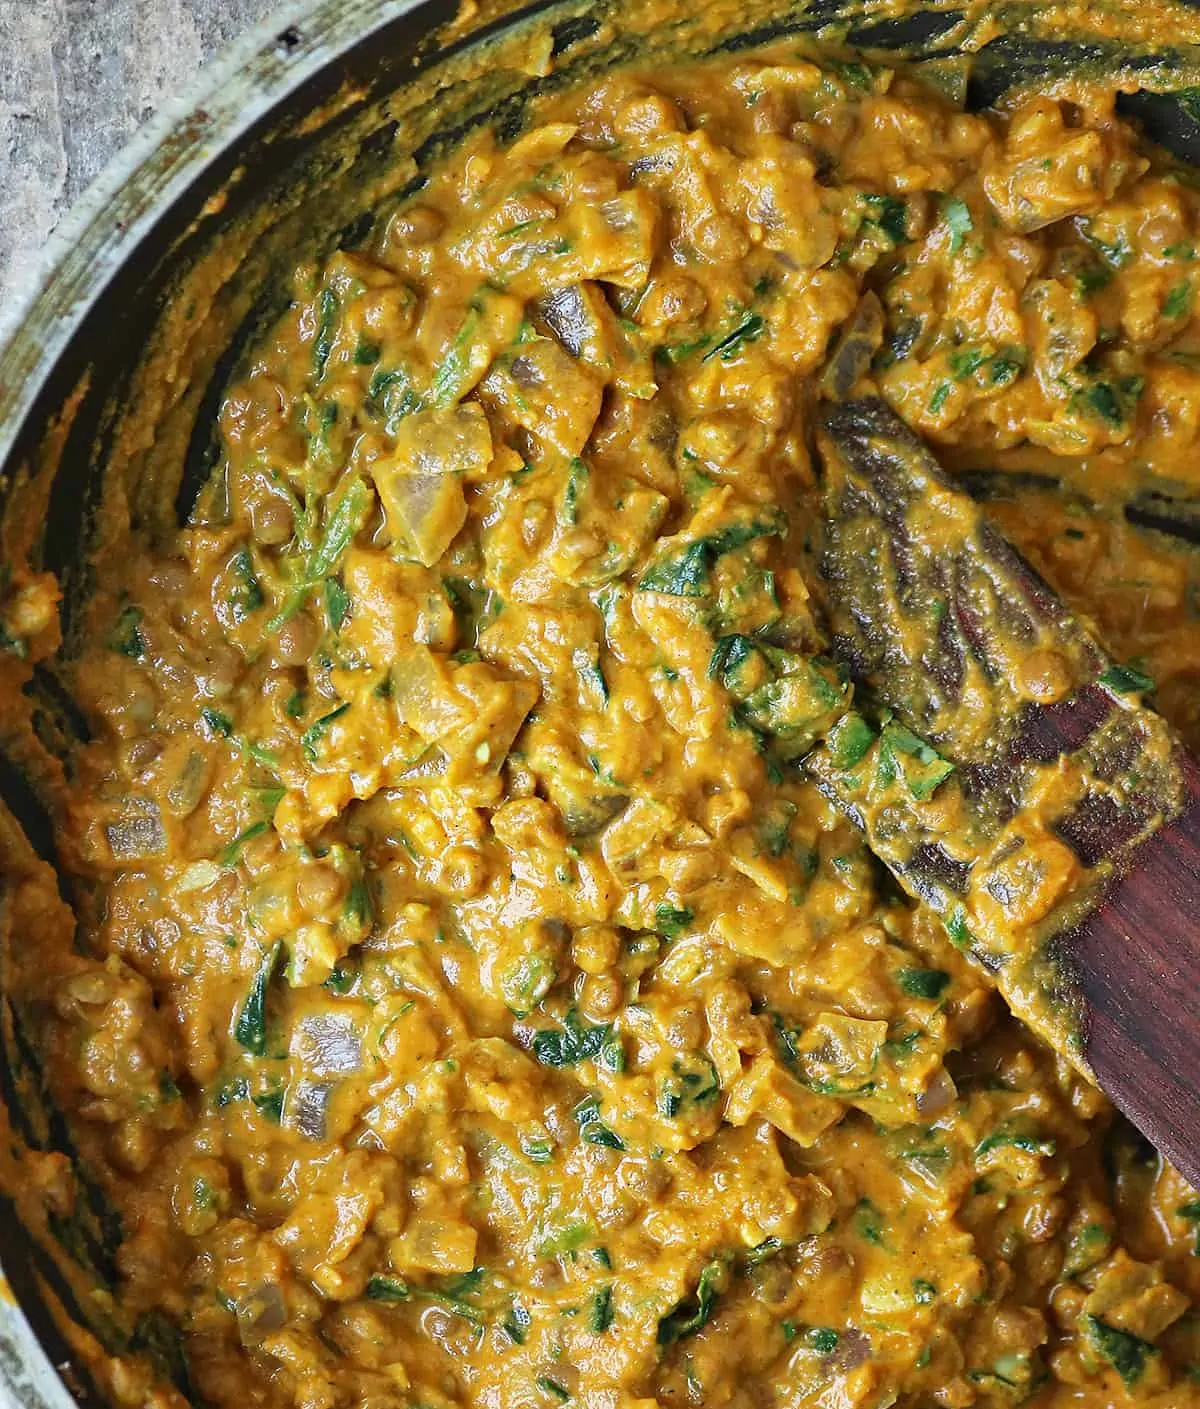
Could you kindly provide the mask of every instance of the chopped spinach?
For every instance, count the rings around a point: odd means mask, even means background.
[[[324,378],[336,335],[336,326],[339,313],[339,302],[336,292],[327,286],[321,293],[318,303],[318,319],[312,353],[314,381],[319,384]]]
[[[907,241],[907,204],[902,200],[890,195],[864,192],[860,198],[871,212],[870,223],[876,225],[886,235],[893,245],[898,245]]]
[[[703,1328],[710,1320],[727,1278],[729,1261],[727,1257],[718,1257],[709,1262],[701,1272],[694,1296],[683,1299],[668,1315],[660,1319],[657,1334],[658,1344],[663,1347],[669,1346]]]
[[[534,1164],[547,1164],[553,1161],[554,1148],[550,1140],[534,1136],[530,1137],[522,1136],[520,1140],[520,1147],[523,1154]]]
[[[1133,1387],[1142,1376],[1149,1358],[1159,1353],[1156,1347],[1137,1336],[1114,1327],[1094,1315],[1088,1314],[1083,1318],[1088,1338],[1096,1352],[1111,1364],[1127,1387]]]
[[[991,359],[990,381],[995,386],[1005,386],[1019,376],[1026,366],[1028,359],[1027,349],[1020,345],[1013,345],[1002,350]]]
[[[221,852],[218,859],[218,864],[227,869],[233,869],[237,864],[242,850],[246,843],[265,833],[268,827],[268,822],[263,819],[247,827],[234,838]]]
[[[373,501],[372,491],[363,479],[354,477],[338,499],[324,526],[322,535],[308,565],[307,576],[309,583],[315,584],[333,575],[364,521]]]
[[[931,1000],[938,999],[950,982],[950,976],[942,970],[915,968],[902,968],[897,973],[897,979],[903,991],[913,996]]]
[[[759,1266],[775,1257],[783,1250],[784,1244],[778,1237],[770,1236],[752,1247],[742,1256],[742,1261],[746,1267],[751,1268]]]
[[[858,714],[852,712],[845,715],[833,725],[827,738],[827,747],[834,766],[841,770],[849,770],[858,765],[867,755],[875,741],[875,733],[869,724]]]
[[[694,914],[689,908],[676,908],[664,903],[658,905],[655,912],[655,930],[669,938],[676,938],[694,922]]]
[[[586,490],[590,474],[588,466],[581,457],[576,456],[569,462],[563,494],[561,514],[562,522],[573,527],[578,523],[580,501]]]
[[[346,713],[351,707],[350,702],[344,702],[333,710],[319,718],[306,728],[301,737],[301,743],[304,754],[310,762],[316,762],[318,755],[318,747],[332,723]]]
[[[664,1077],[658,1093],[657,1107],[661,1115],[674,1120],[687,1110],[711,1104],[720,1093],[720,1083],[717,1071],[711,1060],[702,1053],[691,1053],[674,1059],[671,1073]]]
[[[263,957],[252,981],[250,990],[237,1017],[234,1029],[234,1037],[240,1045],[257,1057],[266,1053],[267,1033],[267,998],[269,986],[282,957],[283,949],[282,941],[276,941]]]
[[[356,957],[347,955],[338,960],[329,976],[322,986],[329,991],[339,996],[343,996],[351,992],[361,972],[361,963]]]
[[[1004,386],[1014,380],[1025,367],[1028,359],[1027,349],[1023,346],[1014,344],[993,353],[979,346],[963,346],[952,349],[948,355],[948,364],[951,374],[956,381],[964,381],[982,371],[986,371],[988,382],[994,386]]]
[[[563,1224],[543,1240],[538,1250],[541,1257],[566,1256],[570,1261],[575,1261],[577,1252],[596,1235],[595,1227],[589,1220],[573,1219]]]
[[[613,1290],[610,1284],[598,1289],[593,1293],[589,1304],[587,1321],[589,1330],[594,1334],[602,1334],[612,1326],[615,1319],[613,1305]]]
[[[1191,312],[1193,294],[1190,281],[1185,279],[1173,286],[1169,291],[1163,304],[1162,313],[1164,318],[1173,321],[1184,317]]]
[[[1152,677],[1130,665],[1111,665],[1099,677],[1097,682],[1114,692],[1123,694],[1151,692],[1156,688],[1156,683]]]
[[[378,368],[372,376],[364,406],[367,413],[375,419],[384,421],[389,431],[394,433],[400,421],[420,407],[420,398],[413,386],[411,376],[405,367],[388,369]]]
[[[953,377],[960,381],[970,377],[991,359],[985,348],[967,346],[952,349],[948,356],[948,364]]]
[[[110,649],[133,660],[141,660],[146,654],[147,644],[141,629],[143,614],[140,608],[130,604],[122,609],[107,638],[107,644]]]
[[[373,920],[374,909],[366,879],[360,875],[354,878],[349,888],[342,910],[342,919],[357,932],[369,929]]]
[[[757,824],[756,831],[764,851],[774,860],[783,856],[789,847],[791,825],[797,809],[795,804],[783,799],[775,799],[766,809]]]
[[[1070,403],[1072,409],[1080,413],[1102,421],[1115,430],[1125,426],[1132,416],[1144,387],[1144,378],[1132,375],[1115,378],[1111,381],[1097,380],[1075,392]]]
[[[941,757],[933,747],[903,726],[893,721],[886,724],[881,732],[877,775],[880,786],[887,787],[898,777],[902,778],[914,800],[927,801],[954,771],[954,765]]]
[[[710,550],[707,542],[701,540],[688,545],[681,552],[664,558],[647,568],[638,583],[638,590],[660,592],[668,595],[684,597],[701,597],[707,593],[710,562]]]
[[[840,669],[822,658],[810,658],[768,647],[760,653],[772,677],[749,693],[736,707],[735,716],[738,722],[772,738],[792,757],[807,750],[826,728],[832,727],[846,701],[847,683]]]
[[[718,356],[723,361],[730,361],[743,346],[758,339],[766,329],[766,322],[759,313],[749,313],[740,323],[702,356],[701,362],[706,363]]]
[[[372,1296],[371,1287],[376,1286],[374,1300],[398,1302],[408,1299],[417,1299],[434,1302],[475,1325],[480,1324],[480,1312],[466,1299],[477,1293],[486,1275],[486,1269],[478,1267],[446,1281],[440,1288],[406,1283],[403,1279],[394,1277],[373,1277],[368,1284],[368,1296]]]
[[[370,1277],[366,1287],[366,1295],[368,1299],[386,1304],[396,1304],[407,1301],[410,1296],[410,1289],[407,1283],[399,1277],[378,1274]]]
[[[670,365],[677,365],[711,345],[714,334],[703,334],[698,337],[660,345],[655,350],[654,355],[657,360],[665,362]]]
[[[458,401],[467,387],[471,362],[471,344],[478,330],[488,291],[485,286],[472,300],[450,347],[434,372],[430,388],[428,400],[435,407],[447,407]]]
[[[865,92],[874,91],[875,77],[871,69],[865,64],[853,61],[831,59],[826,61],[826,67],[846,84],[850,88]]]
[[[733,688],[739,668],[753,658],[758,646],[752,637],[739,634],[721,636],[717,641],[711,655],[707,673],[710,679],[722,678],[727,689]]]
[[[577,1105],[573,1113],[579,1125],[581,1137],[586,1143],[620,1151],[626,1149],[625,1144],[621,1137],[602,1121],[599,1114],[599,1100],[593,1095]]]
[[[230,569],[234,579],[234,585],[229,595],[229,605],[235,622],[240,623],[264,604],[265,598],[255,568],[251,552],[247,546],[243,546],[230,559]]]
[[[448,576],[442,579],[442,587],[451,605],[460,639],[470,648],[477,647],[479,634],[498,617],[503,607],[503,601],[496,592],[477,585],[468,578],[456,576]]]
[[[212,1096],[214,1106],[218,1109],[224,1109],[235,1103],[247,1100],[249,1096],[249,1086],[245,1076],[238,1076],[224,1080],[213,1089]]]
[[[1112,1235],[1103,1224],[1090,1223],[1077,1230],[1069,1239],[1063,1264],[1063,1276],[1075,1277],[1094,1266],[1111,1252],[1113,1243]]]
[[[204,707],[201,712],[201,718],[207,730],[215,737],[229,738],[233,731],[233,722],[227,714],[209,707]]]
[[[942,217],[951,234],[950,252],[955,254],[962,250],[967,236],[974,228],[970,208],[960,197],[948,196],[942,200]]]
[[[948,936],[955,947],[964,952],[971,950],[975,942],[975,938],[969,928],[966,913],[962,906],[958,905],[943,917],[943,924]]]
[[[325,578],[324,593],[326,612],[330,627],[335,632],[340,631],[349,613],[350,607],[350,598],[341,582],[335,577]]]
[[[611,1070],[619,1070],[623,1060],[620,1041],[611,1024],[598,1025],[581,1022],[573,1006],[564,1015],[560,1029],[541,1029],[533,1036],[532,1051],[538,1061],[547,1067],[558,1068],[577,1065],[581,1062],[591,1060],[599,1061]]]
[[[1098,263],[1082,265],[1075,274],[1076,289],[1081,297],[1086,298],[1108,286],[1113,278],[1113,271],[1106,265]]]
[[[1084,222],[1082,233],[1087,242],[1104,260],[1109,267],[1114,270],[1121,268],[1132,258],[1133,253],[1123,230],[1119,230],[1113,240],[1106,241],[1095,233],[1092,222]]]
[[[854,1230],[867,1242],[876,1246],[882,1246],[884,1242],[882,1215],[877,1207],[867,1198],[861,1198],[856,1207],[854,1217]]]
[[[1042,1139],[1028,1129],[1005,1121],[991,1134],[983,1138],[975,1147],[975,1155],[978,1157],[1001,1148],[1016,1148],[1028,1153],[1049,1157],[1055,1156],[1057,1146],[1055,1140],[1050,1138]]]
[[[501,1323],[502,1328],[515,1345],[524,1345],[532,1320],[530,1313],[522,1303],[514,1299],[507,1314]]]
[[[705,596],[708,590],[710,571],[720,557],[741,547],[756,538],[780,535],[786,530],[786,520],[780,513],[776,513],[766,517],[744,516],[712,535],[697,540],[661,558],[646,569],[637,585],[639,590],[661,592],[667,595],[690,597]]]
[[[952,391],[952,386],[950,382],[942,381],[934,390],[928,404],[929,415],[937,415],[941,413]]]
[[[285,1092],[283,1087],[279,1085],[274,1085],[264,1091],[251,1096],[251,1103],[263,1118],[273,1124],[277,1125],[281,1124]]]
[[[733,551],[758,538],[783,535],[787,527],[786,516],[778,509],[762,517],[752,515],[740,517],[705,540],[709,545],[713,559]]]

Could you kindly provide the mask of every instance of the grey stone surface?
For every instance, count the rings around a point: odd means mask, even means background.
[[[110,159],[166,97],[182,89],[216,50],[243,30],[279,8],[280,0],[0,0],[0,327],[15,303],[30,287],[47,234]]]

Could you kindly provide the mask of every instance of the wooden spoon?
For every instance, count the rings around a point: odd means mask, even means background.
[[[952,940],[992,977],[1017,1015],[1097,1083],[1194,1185],[1200,1186],[1200,768],[1141,697],[1153,684],[1136,670],[1114,664],[1087,625],[1071,613],[940,468],[924,445],[883,402],[872,398],[828,404],[820,412],[818,436],[826,517],[823,569],[836,654],[848,665],[879,726],[878,736],[860,719],[845,720],[808,762],[821,788],[862,827],[871,846],[905,888],[940,913]]]

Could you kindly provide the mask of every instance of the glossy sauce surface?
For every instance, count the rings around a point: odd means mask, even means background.
[[[1161,480],[1192,490],[1200,471],[1200,346],[1191,332],[1200,211],[1195,190],[1114,117],[1112,95],[1083,88],[994,117],[966,115],[911,81],[783,48],[651,75],[627,72],[566,98],[507,149],[479,134],[363,246],[297,272],[293,307],[255,353],[220,413],[221,463],[188,528],[170,543],[139,541],[100,572],[90,645],[72,680],[95,734],[77,760],[63,860],[82,885],[81,943],[27,953],[16,982],[40,1023],[52,1086],[122,1222],[119,1294],[132,1316],[178,1344],[197,1403],[306,1409],[703,1405],[930,1409],[1200,1404],[1200,1202],[1079,1077],[1019,1026],[933,917],[900,897],[853,828],[806,779],[801,760],[853,707],[852,690],[824,652],[810,427],[831,341],[872,289],[885,318],[867,382],[956,469],[993,470],[996,520],[1193,740],[1200,739],[1196,558],[1172,539],[1129,524],[1123,506]],[[937,766],[911,751],[897,765],[914,795],[937,804]],[[3,620],[10,640],[36,635],[44,603],[33,589]],[[120,1398],[146,1403],[145,1369],[113,1361],[103,1373]]]

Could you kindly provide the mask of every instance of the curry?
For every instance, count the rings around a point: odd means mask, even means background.
[[[1184,544],[1128,520],[1126,503],[1159,482],[1198,488],[1200,198],[1192,181],[1116,116],[1113,93],[1077,84],[999,114],[970,115],[903,74],[805,54],[792,44],[646,74],[631,69],[555,99],[516,141],[478,132],[359,246],[297,270],[292,308],[249,356],[220,413],[220,460],[187,526],[169,543],[137,535],[98,571],[87,646],[71,677],[93,733],[75,761],[61,861],[79,887],[79,929],[25,950],[13,983],[39,1017],[48,1081],[120,1222],[118,1300],[152,1342],[174,1337],[174,1389],[142,1358],[96,1358],[97,1374],[118,1403],[310,1409],[643,1409],[673,1405],[831,1409],[1200,1407],[1200,1200],[1065,1060],[1020,1026],[932,913],[904,898],[804,768],[809,751],[844,732],[855,692],[828,654],[811,430],[831,346],[869,292],[882,308],[881,344],[864,379],[957,471],[989,472],[996,520],[1177,726],[1200,743],[1198,559]],[[36,578],[5,597],[5,642],[23,653],[50,627],[54,585]],[[914,796],[935,800],[949,770],[920,740],[896,761]],[[65,1158],[30,1159],[46,1203],[69,1214]]]

